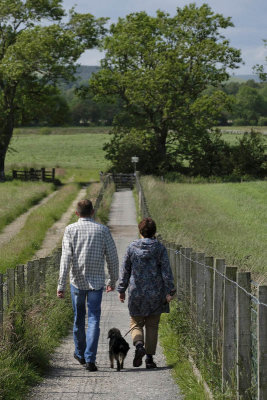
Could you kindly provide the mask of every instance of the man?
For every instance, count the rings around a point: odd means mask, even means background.
[[[95,222],[92,218],[94,212],[91,200],[83,200],[78,203],[76,213],[79,218],[77,222],[66,227],[62,243],[62,252],[57,293],[58,298],[63,298],[65,289],[68,272],[70,271],[70,283],[72,302],[74,313],[74,319],[73,332],[75,348],[74,357],[80,364],[86,364],[86,369],[90,371],[98,371],[95,363],[100,331],[99,327],[101,311],[101,305],[103,289],[105,285],[105,280],[104,263],[106,258],[109,275],[109,279],[106,286],[106,292],[114,291],[115,283],[118,277],[118,269],[119,265],[117,251],[113,240],[108,228],[105,226]],[[85,330],[86,301],[88,309],[88,327],[86,334]]]

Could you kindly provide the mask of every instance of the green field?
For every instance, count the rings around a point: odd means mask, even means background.
[[[108,163],[104,156],[102,148],[104,144],[109,138],[107,133],[74,133],[70,134],[55,134],[51,135],[27,134],[14,135],[11,142],[11,151],[7,152],[6,165],[7,169],[11,169],[15,167],[45,167],[50,168],[54,167],[67,168],[80,168],[97,171],[104,170],[108,167]]]
[[[228,265],[238,266],[240,270],[249,270],[253,272],[253,278],[259,282],[267,282],[267,249],[266,245],[267,235],[267,182],[263,181],[239,183],[198,184],[165,183],[151,177],[143,177],[142,181],[151,214],[156,220],[158,227],[158,231],[166,240],[188,247],[192,247],[196,251],[204,251],[206,255],[221,258],[225,258]]]

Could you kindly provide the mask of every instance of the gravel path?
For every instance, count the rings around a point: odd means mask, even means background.
[[[132,368],[134,348],[131,342],[130,333],[126,338],[131,347],[125,362],[125,369],[118,373],[115,369],[111,370],[109,365],[107,331],[111,328],[118,327],[124,335],[129,330],[129,318],[127,305],[120,303],[116,292],[108,293],[104,293],[102,305],[101,330],[97,359],[98,371],[90,373],[73,358],[73,342],[72,333],[65,339],[55,353],[52,360],[52,366],[48,375],[40,385],[36,386],[28,399],[51,400],[126,400],[181,400],[183,396],[179,395],[179,389],[172,379],[170,369],[166,366],[165,359],[159,345],[155,359],[159,368],[152,370],[146,370],[143,365],[139,368]],[[134,199],[131,191],[115,192],[110,214],[109,226],[115,240],[121,262],[128,244],[137,237],[137,228]]]

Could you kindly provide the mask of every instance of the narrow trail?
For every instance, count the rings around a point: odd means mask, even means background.
[[[76,208],[78,202],[86,197],[86,186],[79,191],[77,196],[72,203],[68,209],[56,223],[51,227],[47,230],[46,235],[43,242],[41,247],[34,255],[33,259],[45,257],[51,254],[51,252],[55,249],[62,239],[63,234],[64,230]]]
[[[0,246],[2,246],[6,243],[10,241],[14,236],[18,234],[23,227],[29,215],[35,210],[41,206],[45,204],[52,198],[56,195],[57,191],[54,191],[38,203],[32,207],[26,212],[22,214],[11,223],[5,227],[3,231],[0,234]]]
[[[72,332],[65,338],[53,356],[49,373],[41,384],[35,387],[27,399],[50,400],[120,400],[124,399],[131,400],[183,400],[179,390],[172,378],[170,368],[166,366],[165,359],[159,344],[157,350],[157,354],[155,358],[158,368],[154,370],[145,370],[144,365],[136,369],[132,365],[134,350],[129,333],[126,339],[130,345],[130,350],[125,361],[125,369],[118,373],[115,369],[110,369],[109,363],[107,334],[109,329],[113,327],[119,328],[124,335],[129,329],[129,317],[127,303],[120,303],[116,292],[103,293],[101,324],[101,330],[97,358],[98,372],[89,372],[72,357],[74,349]],[[131,241],[137,238],[138,232],[136,220],[135,205],[132,191],[114,192],[110,214],[109,227],[115,240],[121,262],[127,247]]]

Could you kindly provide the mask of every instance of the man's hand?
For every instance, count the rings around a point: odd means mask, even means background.
[[[119,299],[123,304],[125,300],[125,293],[119,293]]]
[[[174,298],[174,296],[171,296],[169,293],[168,295],[167,293],[166,298],[167,303],[170,303]]]
[[[64,298],[64,292],[62,291],[57,291],[57,297],[60,298]]]
[[[114,291],[114,287],[113,287],[109,285],[107,285],[106,289],[106,293],[113,291]]]

